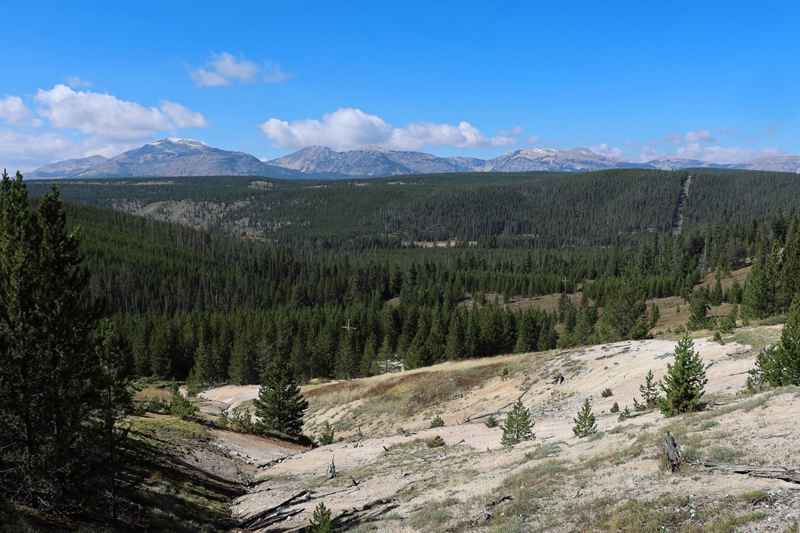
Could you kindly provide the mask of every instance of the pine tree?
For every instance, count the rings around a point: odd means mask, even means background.
[[[766,384],[773,386],[800,385],[800,295],[797,295],[792,303],[779,343],[762,351],[757,357],[755,368],[751,371],[748,380],[749,389],[757,390],[761,385]]]
[[[506,417],[503,427],[503,434],[501,442],[504,446],[510,447],[525,440],[532,440],[535,436],[532,430],[534,423],[529,410],[522,404],[521,400],[517,400],[512,409]]]
[[[644,382],[639,388],[641,397],[645,406],[650,408],[658,405],[659,397],[658,385],[655,381],[653,371],[649,369]]]
[[[707,313],[709,309],[708,301],[705,292],[701,290],[696,290],[692,296],[690,302],[690,317],[687,325],[690,330],[696,330],[705,328],[708,324],[708,320]]]
[[[391,342],[389,336],[385,336],[380,348],[378,355],[378,359],[380,360],[381,367],[378,372],[387,372],[389,367],[389,363],[393,357],[393,353],[391,347]]]
[[[256,379],[256,371],[255,351],[252,340],[249,335],[241,334],[236,337],[233,347],[228,371],[229,377],[231,382],[241,385],[255,383]]]
[[[333,533],[333,522],[331,513],[322,501],[316,507],[310,521],[308,529],[309,533]]]
[[[7,493],[10,487],[14,498],[35,505],[64,503],[72,496],[84,498],[84,489],[90,489],[95,470],[85,466],[96,444],[94,423],[102,410],[100,391],[103,385],[99,354],[93,347],[95,326],[100,316],[99,309],[88,296],[89,278],[82,262],[77,235],[67,231],[66,215],[57,191],[50,192],[40,199],[37,211],[32,213],[26,187],[20,174],[12,181],[4,171],[0,191],[0,422],[0,493]]]
[[[699,353],[694,350],[694,343],[687,333],[678,343],[674,355],[674,364],[669,365],[661,386],[664,395],[660,400],[660,407],[663,414],[669,416],[701,410],[703,406],[702,400],[707,380],[703,363]]]
[[[767,279],[765,269],[760,263],[756,262],[753,266],[744,288],[742,299],[742,313],[745,318],[752,319],[758,319],[768,317],[771,311],[769,301],[769,283]]]
[[[660,309],[658,305],[654,302],[651,306],[650,313],[650,329],[654,328],[657,324],[657,323],[660,318]]]
[[[448,329],[447,342],[445,350],[446,356],[448,360],[455,360],[463,358],[465,350],[464,348],[465,340],[464,338],[465,334],[464,327],[460,313],[455,312],[450,320],[450,324]]]
[[[592,411],[590,399],[586,398],[582,405],[582,406],[577,415],[573,420],[576,424],[573,428],[573,433],[579,438],[586,437],[597,432],[596,418]]]
[[[256,416],[259,420],[258,427],[261,432],[275,431],[289,435],[299,435],[302,430],[304,413],[308,407],[308,402],[303,398],[290,363],[284,358],[279,357],[274,359],[263,375],[258,397],[254,403]]]
[[[118,487],[118,478],[121,468],[119,450],[127,438],[127,430],[120,428],[119,423],[133,410],[133,399],[131,381],[133,366],[133,360],[130,347],[125,338],[120,335],[109,320],[103,320],[98,325],[95,336],[96,348],[101,369],[99,384],[100,403],[98,413],[100,427],[104,442],[103,464],[108,492],[111,497],[111,518],[117,518],[116,506]]]

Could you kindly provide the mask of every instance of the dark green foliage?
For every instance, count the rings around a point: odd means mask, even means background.
[[[653,371],[649,369],[644,382],[639,388],[641,397],[644,405],[648,408],[657,407],[660,397],[658,388],[659,384],[655,382]]]
[[[263,432],[275,431],[293,436],[300,435],[302,431],[304,413],[308,407],[308,403],[301,393],[291,364],[283,358],[278,357],[273,360],[264,373],[255,406],[259,429]]]
[[[198,407],[193,402],[187,398],[179,391],[177,386],[173,386],[171,401],[169,404],[168,411],[171,415],[179,417],[183,419],[190,419],[197,415],[198,411]]]
[[[504,446],[510,447],[523,441],[535,438],[533,431],[534,422],[529,410],[522,404],[521,400],[517,400],[512,409],[508,414],[503,425],[503,434],[501,442]]]
[[[435,428],[442,427],[445,425],[444,421],[441,417],[441,416],[437,415],[431,420],[430,424],[430,428]]]
[[[679,414],[701,410],[705,406],[702,400],[704,393],[704,388],[707,382],[704,365],[699,353],[694,350],[694,343],[687,333],[678,343],[674,353],[674,362],[668,366],[666,374],[661,385],[664,395],[659,401],[662,413],[667,416],[674,416]]]
[[[30,206],[26,187],[19,173],[13,181],[4,172],[0,190],[0,497],[37,507],[72,510],[98,504],[107,494],[114,500],[116,481],[116,450],[126,435],[114,426],[130,407],[128,384],[131,356],[124,341],[105,322],[96,330],[100,316],[99,308],[88,295],[89,275],[82,265],[77,236],[67,229],[66,214],[57,191],[53,190],[40,199],[35,210]]]
[[[687,327],[691,330],[697,330],[705,328],[708,326],[708,317],[707,315],[709,308],[708,298],[704,290],[696,290],[693,294],[690,300],[690,315]]]
[[[325,421],[319,435],[319,444],[324,446],[325,445],[329,445],[335,443],[335,431],[332,425],[327,421]]]
[[[748,387],[752,390],[757,390],[764,385],[776,386],[795,385],[800,385],[800,295],[797,295],[792,304],[779,343],[760,352],[756,359],[755,369],[751,370],[748,380]]]
[[[573,428],[573,432],[576,437],[581,438],[591,435],[597,432],[596,418],[592,411],[590,398],[586,398],[583,403],[577,415],[573,420],[575,424]]]
[[[310,521],[308,529],[309,533],[333,533],[333,522],[331,513],[322,501],[315,508],[314,512]]]
[[[601,391],[601,397],[606,398],[613,396],[613,392],[610,388],[606,388]]]
[[[493,415],[488,415],[490,416],[486,418],[485,424],[487,428],[494,428],[498,426],[499,424],[495,416]]]
[[[610,412],[613,413],[617,413],[621,410],[620,409],[618,402],[615,401],[610,409]]]

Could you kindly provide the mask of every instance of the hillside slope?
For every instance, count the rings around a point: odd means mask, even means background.
[[[337,427],[340,442],[295,455],[261,468],[254,491],[236,500],[233,509],[239,519],[271,520],[281,530],[293,530],[306,524],[315,505],[323,500],[340,522],[363,531],[627,531],[654,530],[781,531],[800,519],[800,495],[791,482],[723,473],[700,467],[688,467],[684,473],[668,475],[659,468],[660,437],[669,430],[692,458],[714,462],[795,466],[800,463],[796,445],[800,431],[792,419],[800,404],[796,389],[783,389],[744,398],[740,395],[756,349],[743,340],[778,338],[779,327],[742,329],[724,345],[700,338],[695,343],[707,366],[709,410],[668,420],[651,409],[621,422],[610,410],[614,402],[630,407],[646,372],[652,368],[658,379],[664,372],[676,343],[666,340],[626,342],[571,350],[451,363],[414,371],[351,381],[307,386],[304,391],[312,404],[306,429],[312,434],[325,420]],[[536,439],[505,450],[500,443],[501,429],[484,424],[490,413],[501,419],[518,397],[533,411]],[[571,430],[578,406],[586,397],[592,400],[600,432],[591,438],[577,439]],[[256,389],[224,387],[204,393],[223,406],[246,404]],[[428,428],[436,414],[444,420],[444,427]],[[327,467],[333,460],[338,476],[328,480]],[[429,448],[428,441],[438,435],[445,445]],[[566,377],[564,384],[554,386],[552,379],[558,372]],[[603,397],[602,390],[611,389],[613,396]]]

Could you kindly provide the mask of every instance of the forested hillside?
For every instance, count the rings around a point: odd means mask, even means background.
[[[313,240],[289,241],[283,244],[231,238],[225,232],[202,230],[88,206],[69,205],[70,223],[80,226],[92,294],[105,301],[119,328],[132,344],[137,374],[189,380],[197,386],[228,381],[254,383],[270,360],[287,355],[303,378],[360,376],[382,371],[387,365],[422,366],[445,360],[646,336],[658,311],[644,305],[645,299],[681,295],[688,298],[704,272],[724,273],[762,256],[765,263],[771,249],[789,241],[796,225],[783,215],[743,224],[688,226],[680,236],[670,236],[668,223],[656,231],[637,234],[636,239],[616,238],[613,245],[560,248],[537,245],[528,249],[496,247],[496,242],[484,241],[478,246],[452,249],[390,248],[387,244],[354,250],[349,246],[331,249]],[[579,300],[563,298],[557,313],[502,305],[512,298],[557,293],[579,293]],[[629,217],[638,205],[651,203],[643,189],[633,196],[621,186],[604,197],[624,198],[633,207],[608,209],[606,220]],[[718,301],[743,302],[744,287],[737,285],[725,293],[705,295]],[[664,174],[673,181],[655,182],[653,188],[666,198],[669,187],[680,186],[681,175]],[[461,186],[470,206],[480,202],[467,184]],[[600,191],[599,175],[586,178],[590,190]],[[510,194],[517,185],[497,185],[498,194]],[[774,300],[772,309],[784,309],[789,302]],[[664,217],[673,219],[664,200]],[[464,209],[453,209],[456,219]]]

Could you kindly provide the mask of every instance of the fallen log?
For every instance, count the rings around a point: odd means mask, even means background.
[[[257,529],[265,527],[279,521],[281,521],[302,511],[303,509],[288,511],[280,510],[285,507],[290,506],[310,498],[310,493],[307,489],[294,494],[277,505],[258,512],[247,519],[241,522],[241,527],[245,529]]]
[[[710,470],[722,473],[726,473],[746,475],[752,477],[774,479],[800,484],[800,469],[783,467],[784,466],[769,466],[747,465],[732,464],[705,462],[692,462],[691,464]]]

